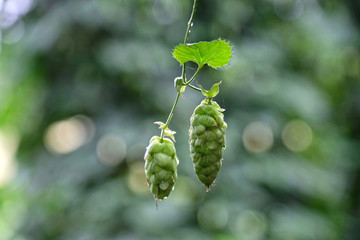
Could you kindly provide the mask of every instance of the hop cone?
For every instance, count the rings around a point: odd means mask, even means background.
[[[148,146],[144,157],[145,161],[145,171],[147,184],[149,185],[150,190],[156,199],[163,199],[168,196],[173,189],[175,182],[177,179],[177,170],[178,160],[175,149],[174,144],[171,140],[164,138],[162,142],[160,142],[160,137],[156,136],[151,138],[149,146]]]
[[[190,137],[190,153],[196,173],[200,181],[204,184],[207,189],[212,185],[222,165],[222,158],[225,147],[225,132],[227,125],[224,121],[222,111],[224,111],[215,101],[203,100],[199,106],[197,106],[190,120],[191,124],[189,133]]]

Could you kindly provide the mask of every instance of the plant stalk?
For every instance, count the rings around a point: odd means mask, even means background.
[[[159,141],[162,141],[164,136],[165,130],[168,126],[170,122],[172,117],[178,101],[180,94],[181,93],[177,93],[177,95],[174,103],[169,115],[165,124],[164,129],[162,129],[161,134],[161,140]]]
[[[184,43],[186,46],[190,31],[190,30],[193,24],[193,21],[194,17],[197,7],[198,0],[194,0],[192,11],[190,18],[188,22],[186,31],[184,39]],[[182,73],[182,78],[185,83],[186,79],[186,63],[183,64]]]
[[[188,22],[184,40],[184,43],[186,46],[190,31],[190,30],[193,24],[193,21],[197,6],[198,0],[194,0],[192,11],[190,18]],[[162,141],[165,133],[165,130],[168,126],[171,120],[179,98],[180,97],[180,93],[178,92],[174,103],[172,108],[170,112],[164,127],[161,132],[161,137],[160,141]],[[185,83],[186,76],[185,75],[185,63],[183,64],[182,73],[182,78]],[[198,73],[200,69],[199,67],[197,71],[194,75],[187,83],[186,81],[186,85],[190,84],[194,79]]]

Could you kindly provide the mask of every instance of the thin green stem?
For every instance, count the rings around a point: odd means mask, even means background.
[[[196,11],[198,0],[194,0],[192,12],[189,20],[188,23],[185,36],[184,40],[184,44],[187,44],[188,36],[189,38],[190,28],[192,27],[194,15]]]
[[[175,109],[179,98],[180,97],[180,93],[177,93],[177,95],[174,103],[170,113],[168,117],[164,127],[161,132],[161,141],[162,141],[164,136],[165,130],[168,126],[171,120]]]
[[[201,70],[201,66],[200,68],[199,66],[197,70],[190,80],[184,83],[184,85],[189,85],[196,77],[200,71]]]
[[[188,39],[189,35],[191,27],[192,27],[193,23],[194,16],[196,11],[197,7],[198,0],[194,0],[192,11],[190,18],[188,22],[186,31],[184,39],[184,43],[186,46]],[[182,77],[185,82],[186,80],[186,63],[183,64],[182,73]]]
[[[190,30],[193,24],[194,15],[196,11],[198,0],[194,0],[192,11],[187,27],[184,40],[184,43],[186,46],[190,31]],[[159,141],[162,141],[165,133],[165,130],[168,126],[171,120],[178,101],[180,96],[180,93],[177,93],[176,99],[170,112],[164,127],[161,132],[161,140]],[[186,71],[185,66],[186,68],[185,64],[183,64],[182,73],[182,78],[185,82],[186,77],[185,74]],[[194,79],[198,73],[200,69],[199,68],[192,78],[188,81],[186,85],[190,84]]]
[[[189,87],[197,91],[201,92],[201,89],[190,84],[188,84]]]

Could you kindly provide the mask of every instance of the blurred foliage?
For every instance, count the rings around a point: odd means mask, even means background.
[[[176,147],[180,162],[175,190],[156,210],[154,201],[145,183],[143,154],[150,137],[160,133],[153,121],[164,121],[174,99],[173,79],[181,74],[179,65],[171,55],[171,49],[182,41],[192,4],[191,0],[73,0],[69,1],[31,0],[0,0],[1,49],[0,68],[0,239],[29,240],[191,239],[246,240],[332,240],[341,239],[358,240],[360,236],[360,124],[360,77],[359,4],[357,0],[252,0],[200,1],[189,42],[224,38],[233,45],[234,55],[229,66],[218,72],[207,67],[196,79],[206,88],[223,79],[221,91],[215,100],[226,110],[225,119],[228,124],[226,149],[222,168],[217,179],[217,186],[208,194],[195,175],[189,155],[188,142],[189,117],[203,97],[189,88],[180,100],[170,127],[177,132]],[[195,66],[189,65],[189,73],[195,72]]]

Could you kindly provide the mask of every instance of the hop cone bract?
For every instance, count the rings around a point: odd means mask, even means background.
[[[200,105],[196,107],[190,121],[191,124],[189,133],[190,137],[190,154],[194,165],[195,171],[199,179],[208,189],[213,183],[222,165],[222,158],[225,147],[225,132],[227,125],[224,121],[222,111],[224,111],[217,103],[206,99],[202,101]]]
[[[144,157],[145,161],[145,168],[146,180],[149,186],[150,190],[156,199],[163,199],[168,196],[173,189],[175,182],[177,179],[177,170],[178,160],[175,149],[174,144],[170,139],[164,138],[161,142],[159,136],[152,137],[148,146]]]

